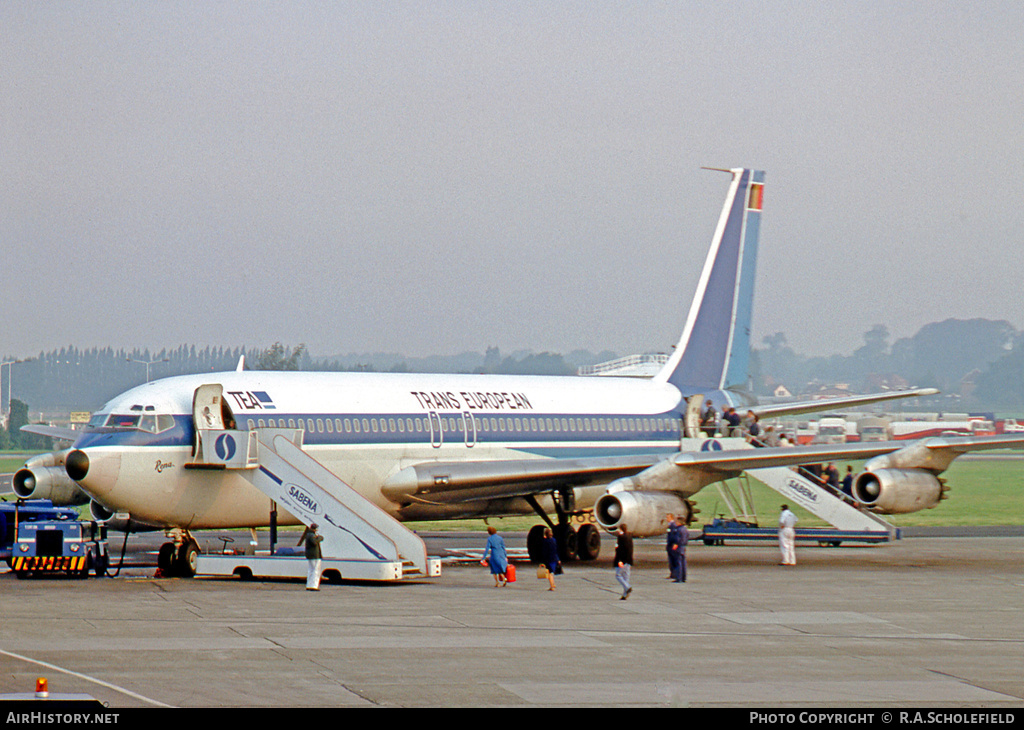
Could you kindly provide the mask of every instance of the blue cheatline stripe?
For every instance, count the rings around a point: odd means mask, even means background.
[[[559,454],[567,454],[574,450],[594,454],[603,448],[612,453],[646,453],[651,447],[649,441],[663,443],[668,447],[677,446],[681,433],[681,415],[673,410],[659,414],[615,415],[586,414],[474,415],[475,431],[470,427],[470,442],[475,446],[492,446],[535,450],[548,448]],[[438,418],[444,424],[443,443],[445,447],[466,446],[466,437],[462,413],[451,413],[432,418],[423,413],[351,414],[266,414],[241,414],[237,417],[239,429],[244,431],[256,428],[305,428],[304,444],[308,446],[403,447],[421,447],[431,444],[430,423],[435,424],[434,443],[438,439],[437,429]],[[190,416],[178,415],[173,430],[158,434],[135,430],[101,428],[83,433],[75,448],[109,446],[146,447],[190,447],[195,439]],[[725,393],[709,390],[706,395],[717,403],[724,402]],[[378,430],[364,429],[362,423],[376,420]],[[325,429],[328,420],[334,428],[330,433]],[[358,433],[353,429],[356,421],[361,425]],[[397,424],[402,422],[404,431],[397,431]],[[346,420],[351,430],[343,430]],[[311,420],[315,428],[307,429]],[[335,424],[342,424],[340,432]]]
[[[259,468],[261,472],[262,472],[279,485],[283,485],[283,480],[279,478],[265,467],[261,465]]]
[[[325,520],[339,529],[351,535],[356,540],[372,555],[381,560],[387,560],[387,557],[376,550],[352,531],[337,523],[327,514],[325,513],[324,518]]]

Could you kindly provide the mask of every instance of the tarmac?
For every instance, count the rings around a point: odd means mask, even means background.
[[[606,536],[597,562],[567,564],[552,593],[528,563],[519,563],[517,582],[497,589],[486,569],[474,562],[446,564],[440,578],[395,584],[323,584],[319,592],[305,591],[303,582],[157,578],[145,559],[123,569],[117,578],[19,580],[9,572],[0,574],[0,697],[32,692],[37,677],[47,677],[51,695],[87,695],[112,708],[219,707],[476,707],[945,708],[1021,708],[1024,702],[1024,538],[1014,529],[1005,537],[907,537],[893,544],[829,548],[797,545],[797,567],[781,566],[773,543],[713,546],[690,542],[686,584],[670,583],[662,540],[636,540],[632,596],[622,601],[611,563],[613,541]],[[482,548],[486,535],[439,533],[426,536],[431,555],[449,549]],[[506,534],[510,547],[523,548],[525,535]],[[120,551],[119,537],[111,535],[111,553]]]

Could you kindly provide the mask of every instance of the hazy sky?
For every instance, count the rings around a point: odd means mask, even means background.
[[[873,324],[885,324],[895,340],[943,318],[1002,318],[1023,329],[1024,2],[1003,2],[412,2],[56,2],[0,0],[0,277],[4,290],[0,353],[22,357],[58,347],[307,344],[313,355],[392,350],[415,356],[484,349],[665,351],[677,341],[729,179],[699,166],[758,167],[767,175],[752,341],[780,330],[805,355],[853,351]]]

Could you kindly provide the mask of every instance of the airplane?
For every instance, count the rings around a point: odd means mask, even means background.
[[[623,523],[637,537],[664,534],[667,513],[693,518],[692,496],[705,486],[755,468],[871,458],[856,481],[855,494],[865,507],[886,514],[935,507],[947,491],[938,476],[959,454],[975,449],[1024,446],[1024,437],[958,438],[786,448],[754,448],[742,437],[706,437],[698,430],[699,410],[706,399],[766,416],[814,412],[934,393],[930,388],[761,406],[746,392],[755,265],[764,197],[764,172],[732,167],[730,184],[679,342],[661,370],[652,378],[389,373],[282,372],[245,370],[177,376],[146,383],[117,396],[95,413],[70,449],[56,454],[37,471],[29,465],[15,476],[15,490],[21,497],[46,496],[47,482],[58,485],[61,472],[90,497],[94,516],[126,511],[135,520],[165,528],[172,539],[161,551],[161,559],[179,574],[190,575],[198,547],[191,530],[301,524],[292,512],[276,510],[272,500],[238,472],[202,463],[204,433],[295,429],[303,452],[347,486],[399,521],[492,517],[535,513],[554,531],[564,558],[594,559],[600,550],[601,529],[614,532]],[[527,540],[533,546],[543,525],[536,526]],[[574,517],[586,520],[577,530]]]

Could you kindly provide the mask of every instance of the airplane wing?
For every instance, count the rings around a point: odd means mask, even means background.
[[[408,500],[431,503],[467,502],[484,499],[535,495],[562,488],[604,484],[621,477],[633,475],[665,459],[664,455],[647,455],[620,457],[598,457],[587,459],[530,459],[466,462],[428,462],[408,467],[388,478],[382,489],[385,495],[397,501]]]
[[[901,451],[912,446],[919,446],[936,455],[938,468],[942,471],[957,456],[974,450],[1004,448],[1024,448],[1024,435],[1010,436],[933,438],[917,442],[898,441],[763,448],[748,447],[729,450],[682,452],[669,456],[653,454],[623,457],[602,457],[574,459],[534,459],[464,462],[428,462],[407,467],[390,477],[383,486],[384,494],[395,501],[419,502],[431,504],[470,502],[483,499],[521,497],[551,492],[556,489],[607,484],[619,478],[632,476],[668,459],[679,468],[718,474],[721,479],[731,478],[748,469],[838,461],[861,460]]]
[[[69,428],[65,428],[40,424],[28,424],[21,427],[19,430],[29,433],[51,437],[57,439],[73,442],[81,435],[81,432]]]
[[[758,405],[749,408],[762,419],[788,415],[794,415],[867,405],[897,399],[939,394],[939,390],[932,388],[916,388],[904,390],[824,399]]]

